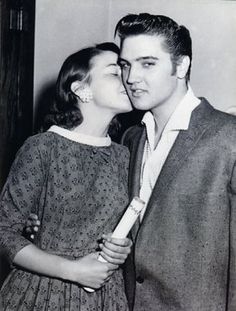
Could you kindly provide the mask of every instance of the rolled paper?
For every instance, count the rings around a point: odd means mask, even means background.
[[[145,202],[138,197],[134,197],[116,227],[111,236],[112,238],[116,238],[121,239],[126,238],[131,229],[136,221],[145,205]],[[100,254],[97,259],[101,262],[106,262],[106,261]],[[85,290],[89,292],[94,292],[95,290],[91,288],[87,287],[84,287]]]

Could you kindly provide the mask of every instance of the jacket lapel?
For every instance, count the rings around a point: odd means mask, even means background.
[[[140,131],[135,137],[132,143],[131,152],[130,164],[129,175],[129,181],[130,199],[132,200],[134,196],[139,196],[140,182],[141,167],[144,148],[144,146],[146,139],[146,133],[145,126],[140,127]]]
[[[136,196],[140,197],[139,196],[140,184],[140,180],[142,161],[144,147],[146,139],[146,133],[145,126],[141,125],[143,126],[140,126],[139,131],[135,136],[132,141],[130,147],[130,158],[129,179],[129,187],[130,201]],[[139,228],[139,220],[137,220],[132,228],[131,233],[132,238],[134,242],[137,232]]]
[[[186,158],[187,158],[206,130],[211,124],[210,120],[212,112],[214,112],[214,108],[203,98],[202,101],[197,108],[193,111],[190,122],[188,130],[180,132],[165,162],[158,178],[155,185],[144,215],[143,224],[148,215],[153,207],[157,205],[157,201],[161,198],[162,194],[167,193],[170,181],[174,179],[178,171],[184,163]]]

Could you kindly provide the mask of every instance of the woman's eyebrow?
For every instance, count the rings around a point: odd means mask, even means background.
[[[120,57],[119,57],[117,61],[119,65],[120,62],[127,62],[128,64],[128,61]]]
[[[105,67],[114,67],[112,66],[117,67],[117,63],[113,63],[109,64]]]

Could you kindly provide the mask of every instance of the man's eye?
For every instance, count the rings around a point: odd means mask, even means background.
[[[119,64],[122,69],[126,69],[130,66],[126,63],[121,63]]]
[[[144,64],[143,62],[143,67],[146,67],[147,68],[155,65],[155,63],[153,62],[145,62]]]

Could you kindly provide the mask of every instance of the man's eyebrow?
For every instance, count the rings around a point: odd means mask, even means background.
[[[146,60],[159,60],[159,58],[158,57],[150,56],[141,56],[143,57],[139,57],[135,60],[139,61]]]
[[[159,60],[159,58],[154,56],[142,56],[137,58],[136,57],[135,61],[152,60],[156,60],[155,61]],[[127,62],[128,64],[128,61],[124,59],[119,57],[118,59],[118,63],[121,62]]]

